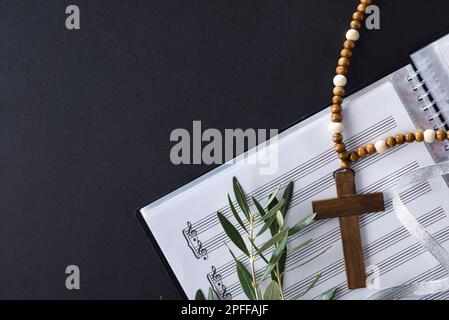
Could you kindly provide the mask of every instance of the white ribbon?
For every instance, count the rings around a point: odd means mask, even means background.
[[[402,177],[393,191],[393,204],[397,217],[410,234],[417,240],[420,245],[430,252],[445,269],[449,275],[449,252],[430,234],[424,228],[411,214],[400,199],[399,194],[399,190],[411,184],[442,176],[449,174],[449,162],[445,162],[436,165],[416,170]],[[404,285],[383,290],[369,297],[368,300],[392,300],[437,294],[443,292],[449,291],[449,277],[439,280]]]

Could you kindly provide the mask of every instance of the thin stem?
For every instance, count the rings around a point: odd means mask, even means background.
[[[276,267],[276,277],[280,291],[280,296],[281,300],[285,300],[285,298],[283,290],[283,283],[282,278],[284,277],[280,275],[279,264],[277,264]]]
[[[254,247],[253,242],[255,241],[254,236],[254,217],[252,214],[250,217],[250,236],[249,234],[250,240],[250,260],[251,272],[253,284],[256,300],[260,300],[259,293],[257,289],[258,284],[257,284],[255,268],[255,264]]]

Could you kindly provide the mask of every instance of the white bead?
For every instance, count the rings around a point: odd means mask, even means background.
[[[343,124],[339,123],[331,123],[330,128],[332,133],[335,134],[341,133],[340,134],[344,132],[344,128]]]
[[[345,87],[347,83],[347,78],[343,75],[336,75],[333,80],[334,85],[337,87]]]
[[[424,141],[429,144],[431,144],[435,142],[436,138],[436,134],[434,130],[429,129],[424,132]]]
[[[351,29],[347,31],[346,35],[346,39],[348,40],[355,41],[359,40],[360,37],[360,33],[358,31],[354,29]]]
[[[386,152],[387,150],[387,145],[385,141],[384,140],[380,140],[375,143],[375,145],[376,151],[380,154],[382,154]]]

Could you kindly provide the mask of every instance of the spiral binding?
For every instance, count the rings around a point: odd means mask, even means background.
[[[443,129],[445,130],[449,130],[449,124],[447,120],[443,117],[443,113],[438,106],[438,100],[433,97],[431,90],[428,89],[427,84],[429,81],[434,82],[438,82],[430,75],[425,78],[421,76],[422,72],[425,68],[430,68],[429,61],[424,61],[423,65],[419,68],[415,68],[415,72],[412,73],[405,78],[411,85],[410,87],[412,92],[415,94],[417,100],[421,105],[421,111],[425,113],[427,119],[433,126],[435,130]],[[449,152],[449,145],[445,145],[445,150]]]

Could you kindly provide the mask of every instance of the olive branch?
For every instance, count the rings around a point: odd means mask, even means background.
[[[216,214],[229,240],[243,253],[246,262],[240,261],[228,246],[229,251],[235,263],[237,276],[243,291],[249,300],[286,300],[284,285],[285,274],[298,269],[325,253],[330,247],[325,249],[306,261],[286,269],[287,254],[306,248],[314,239],[310,239],[292,248],[287,247],[289,238],[299,233],[314,221],[316,215],[312,214],[304,218],[291,227],[285,226],[285,221],[292,198],[294,185],[291,181],[284,190],[282,197],[278,199],[279,188],[270,194],[264,205],[260,204],[255,198],[251,197],[256,209],[255,213],[251,212],[246,196],[238,180],[234,176],[233,181],[233,188],[235,199],[242,214],[239,214],[229,194],[226,196],[233,216],[241,228],[241,233],[220,211]],[[316,286],[321,276],[319,273],[311,282],[305,291],[296,296],[291,300],[297,300],[301,298]],[[322,300],[334,300],[337,290],[334,288],[317,297]],[[255,264],[259,258],[265,263],[262,275],[258,276]],[[270,239],[259,246],[257,240],[269,231]],[[206,300],[202,291],[198,289],[196,300]],[[271,281],[262,293],[261,284],[270,278]],[[207,300],[213,300],[214,296],[214,291],[210,287]],[[267,258],[266,253],[272,251],[271,256]]]

